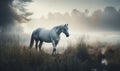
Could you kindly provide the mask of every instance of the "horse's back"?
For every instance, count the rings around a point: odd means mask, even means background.
[[[51,42],[50,35],[50,30],[42,29],[39,34],[40,39],[46,42]]]
[[[42,28],[37,28],[39,29],[34,30],[32,34],[34,37],[36,39],[47,42],[51,42],[49,35],[50,31],[51,30],[47,30]]]

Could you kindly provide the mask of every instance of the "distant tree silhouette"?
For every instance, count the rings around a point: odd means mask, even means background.
[[[88,17],[89,11],[88,9],[85,9],[85,13]]]
[[[91,17],[92,21],[94,24],[95,25],[100,24],[101,20],[102,11],[101,10],[98,10],[94,11],[94,12]]]
[[[63,14],[59,12],[54,12],[56,13],[49,12],[48,17],[46,20],[45,17],[43,21],[43,16],[40,21],[43,22],[45,21],[46,23],[50,22],[51,23],[56,23],[60,22],[58,23],[64,23],[62,22],[67,23],[74,25],[73,24],[76,26],[81,26],[81,25],[85,27],[89,27],[89,29],[94,30],[94,29],[97,30],[109,30],[107,31],[114,30],[120,30],[120,23],[119,25],[120,21],[120,8],[118,11],[115,7],[109,6],[108,6],[104,8],[103,11],[101,9],[95,10],[91,15],[87,15],[89,14],[89,9],[85,9],[84,13],[83,11],[82,13],[81,11],[77,9],[73,9],[70,13],[68,12],[66,12]]]
[[[52,20],[53,18],[54,20],[54,14],[50,12],[48,15],[48,19]]]
[[[118,17],[119,19],[119,14],[116,9],[115,7],[106,7],[104,10],[102,17],[102,24],[104,24],[103,27],[104,25],[106,29],[107,28],[112,29],[110,28],[114,29],[118,29],[118,25],[120,28]]]

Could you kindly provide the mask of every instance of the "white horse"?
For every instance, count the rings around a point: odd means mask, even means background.
[[[38,43],[39,41],[39,50],[41,50],[41,47],[44,41],[45,42],[51,43],[52,41],[53,48],[52,55],[55,54],[56,54],[56,47],[60,39],[60,35],[62,32],[67,36],[65,37],[69,37],[68,26],[68,24],[64,24],[66,25],[61,25],[53,27],[51,30],[47,30],[42,28],[39,28],[34,31],[33,32],[31,36],[30,47],[31,49],[32,47],[35,39],[36,43],[36,45],[35,46],[37,50]]]

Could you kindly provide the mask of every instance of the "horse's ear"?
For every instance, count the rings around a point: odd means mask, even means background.
[[[68,24],[63,25],[66,26],[68,26]]]
[[[66,24],[67,26],[69,25],[67,24]]]

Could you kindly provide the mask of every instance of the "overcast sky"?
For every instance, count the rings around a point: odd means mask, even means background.
[[[62,13],[67,12],[71,12],[72,9],[76,9],[74,8],[81,10],[79,11],[84,11],[85,9],[89,9],[90,11],[91,12],[92,12],[97,9],[102,9],[106,7],[107,6],[113,6],[117,8],[119,8],[120,6],[120,0],[33,0],[33,2],[27,6],[28,10],[34,13],[33,17],[39,17],[43,15],[45,15],[45,17],[48,13],[49,12],[61,12]]]

